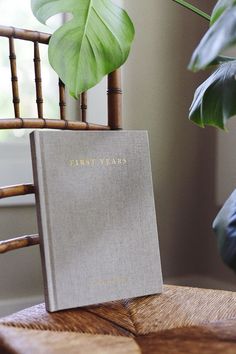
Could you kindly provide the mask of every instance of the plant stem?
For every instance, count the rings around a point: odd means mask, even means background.
[[[207,14],[201,10],[194,6],[183,0],[171,0],[186,8],[198,15],[207,20],[210,21],[211,17]]]

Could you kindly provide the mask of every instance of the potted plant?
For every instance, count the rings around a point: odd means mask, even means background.
[[[236,0],[218,0],[216,3],[210,16],[187,2],[182,0],[172,0],[177,3],[194,12],[209,21],[209,28],[198,45],[193,54],[189,65],[189,69],[195,71],[210,68],[216,68],[206,81],[201,84],[196,91],[190,109],[189,118],[195,123],[202,127],[208,125],[220,128],[226,130],[226,124],[228,120],[236,114],[236,58],[222,55],[224,51],[236,45]],[[218,247],[223,260],[229,266],[236,271],[236,191],[234,191],[224,205],[213,222],[213,227],[216,232],[218,241]]]
[[[110,0],[61,0],[57,1],[51,0],[31,0],[32,8],[34,14],[38,20],[44,23],[52,16],[58,13],[71,13],[73,18],[63,25],[52,35],[49,45],[49,61],[54,69],[69,89],[71,95],[76,98],[84,91],[95,85],[106,75],[121,66],[127,59],[134,36],[134,27],[127,13],[121,8],[117,6]],[[206,69],[215,69],[204,83],[196,90],[190,110],[189,119],[201,127],[208,125],[220,128],[225,130],[227,121],[236,114],[236,58],[221,55],[224,51],[236,44],[236,0],[218,0],[215,5],[210,16],[188,2],[184,0],[173,0],[173,1],[204,18],[209,22],[209,28],[194,52],[189,65],[190,70],[195,71]],[[218,238],[219,249],[223,259],[229,266],[236,270],[236,192],[234,192],[214,221],[214,225]]]

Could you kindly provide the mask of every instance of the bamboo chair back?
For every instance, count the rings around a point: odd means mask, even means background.
[[[121,96],[122,92],[121,87],[120,71],[117,70],[108,75],[107,94],[108,117],[106,125],[99,125],[95,123],[87,123],[87,92],[82,93],[80,99],[81,121],[73,121],[66,118],[66,101],[65,86],[60,79],[58,81],[60,116],[48,118],[44,116],[44,99],[42,87],[42,77],[40,53],[40,49],[41,45],[47,45],[50,39],[50,35],[46,33],[4,26],[0,26],[0,37],[7,37],[9,40],[9,60],[11,74],[12,102],[14,109],[14,117],[0,119],[0,129],[52,129],[75,130],[113,130],[122,129],[121,120]],[[32,42],[32,59],[34,63],[35,87],[35,103],[37,107],[37,117],[21,118],[21,103],[19,91],[19,86],[17,68],[17,54],[15,48],[15,40],[28,41]],[[0,253],[2,253],[23,247],[34,245],[39,243],[38,235],[27,235],[0,242]],[[19,195],[32,194],[35,192],[33,184],[20,184],[22,185],[9,186],[0,188],[0,199]]]

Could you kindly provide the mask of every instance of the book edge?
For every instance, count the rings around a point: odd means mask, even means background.
[[[44,290],[46,309],[52,311],[57,308],[56,303],[56,294],[55,285],[53,279],[52,272],[47,270],[51,269],[52,263],[52,247],[46,247],[44,243],[48,243],[49,237],[47,209],[47,204],[45,198],[46,194],[44,190],[43,174],[42,165],[42,155],[40,135],[38,131],[33,131],[30,135],[30,141],[32,161],[33,176],[35,189],[36,208],[37,220],[39,236],[43,278],[44,286]],[[53,305],[51,299],[54,299],[54,303]],[[37,151],[38,159],[36,156],[36,150]]]

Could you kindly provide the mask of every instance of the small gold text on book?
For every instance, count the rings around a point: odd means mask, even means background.
[[[126,158],[90,158],[88,159],[70,159],[69,162],[69,166],[72,167],[100,166],[122,165],[126,165],[127,163],[127,162]]]

